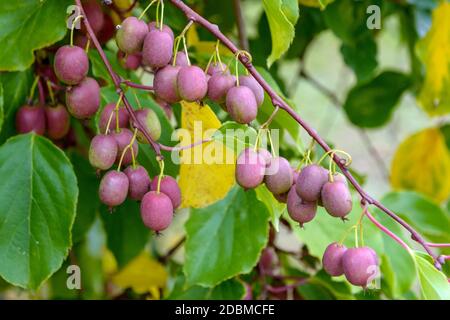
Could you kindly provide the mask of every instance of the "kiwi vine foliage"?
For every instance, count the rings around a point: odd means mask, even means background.
[[[67,9],[74,2],[50,0],[42,1],[25,0],[0,4],[0,41],[7,49],[0,52],[0,144],[0,248],[0,294],[5,297],[18,298],[19,287],[30,289],[24,293],[43,298],[95,299],[116,297],[129,288],[126,298],[242,299],[251,290],[252,298],[355,299],[450,299],[449,264],[443,264],[442,272],[435,269],[427,256],[420,252],[408,252],[365,218],[363,222],[365,243],[371,246],[381,258],[381,278],[378,289],[363,292],[340,278],[331,278],[322,269],[320,260],[327,245],[340,239],[344,233],[360,216],[359,198],[355,191],[353,209],[346,224],[331,218],[321,209],[303,231],[286,216],[285,206],[277,202],[263,185],[247,193],[233,183],[234,166],[216,165],[187,166],[171,163],[169,152],[164,151],[167,175],[178,176],[184,199],[173,226],[160,237],[155,237],[141,224],[138,203],[128,200],[111,214],[98,200],[98,179],[87,160],[86,150],[89,146],[89,130],[97,130],[99,118],[83,124],[72,118],[71,126],[77,143],[55,143],[45,137],[33,134],[17,135],[14,124],[16,110],[26,103],[34,77],[46,65],[51,65],[55,49],[69,42],[70,33],[66,27]],[[328,104],[327,117],[346,117],[348,126],[369,136],[354,162],[372,161],[379,151],[364,148],[369,144],[380,150],[370,137],[386,128],[396,128],[397,115],[421,117],[420,131],[403,134],[390,154],[381,153],[389,183],[378,181],[387,193],[378,195],[381,202],[407,222],[431,243],[450,243],[450,218],[448,200],[450,192],[450,130],[443,117],[449,112],[447,91],[450,74],[450,4],[446,1],[392,1],[240,0],[247,31],[252,62],[268,84],[299,114],[311,115],[316,104],[331,99],[339,108]],[[187,129],[192,121],[201,120],[206,128],[220,129],[230,124],[218,105],[206,100],[207,108],[201,108],[195,103],[176,104],[171,107],[173,122],[169,120],[147,91],[137,91],[137,100],[158,115],[162,128],[160,143],[172,146],[171,134],[177,126]],[[329,89],[326,72],[317,82],[314,66],[308,66],[309,57],[326,48],[314,45],[324,37],[333,38],[338,54],[331,62],[340,61],[345,69],[345,91]],[[283,111],[279,111],[270,126],[281,131],[280,153],[297,165],[310,142],[299,125]],[[217,24],[225,35],[237,43],[236,15],[231,1],[211,1],[191,0],[185,2],[207,19]],[[190,58],[205,68],[217,40],[195,23],[186,35]],[[96,49],[91,45],[89,50],[90,68],[89,75],[102,80],[101,106],[117,101],[114,84]],[[133,82],[151,85],[151,78],[123,68],[117,56],[117,48],[113,39],[102,47],[116,74]],[[396,33],[407,63],[398,68],[386,65],[380,52],[395,45],[381,39],[383,33]],[[140,1],[129,11],[132,1],[116,0],[113,6],[102,8],[117,25],[128,15],[138,16],[148,3]],[[187,23],[186,16],[169,1],[165,1],[164,21],[179,35]],[[410,246],[422,251],[401,227],[380,211],[369,209],[375,217]],[[151,146],[143,146],[137,158],[153,177],[160,172]],[[66,285],[68,265],[80,265],[83,291],[69,290]],[[366,7],[375,4],[381,8],[382,30],[368,29]],[[305,103],[292,89],[292,82],[307,81],[322,96],[310,95]],[[374,167],[361,171],[356,165],[351,172],[365,188],[375,178]],[[272,273],[260,274],[266,246],[277,254]],[[263,124],[273,112],[272,102],[267,95],[258,112],[257,123]],[[325,139],[340,150],[346,139],[335,126],[336,134]],[[234,56],[224,47],[220,47],[221,58],[228,63]],[[435,254],[450,255],[449,247],[433,248]],[[144,17],[145,21],[156,20],[153,6]],[[324,152],[316,145],[312,155],[317,161]],[[125,94],[134,108],[136,99],[130,89]],[[354,241],[352,235],[344,242],[350,247]],[[293,229],[294,237],[287,237],[287,228]],[[330,61],[315,61],[326,68]],[[17,226],[21,232],[11,233]]]

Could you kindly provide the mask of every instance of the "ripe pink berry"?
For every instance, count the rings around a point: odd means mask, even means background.
[[[178,66],[189,66],[189,62],[186,55],[184,51],[178,51],[176,54],[176,60],[175,65]],[[172,60],[171,63],[172,65]]]
[[[172,202],[168,196],[161,192],[159,194],[155,191],[150,191],[145,194],[142,200],[140,209],[141,213],[141,217],[145,226],[154,231],[159,232],[167,228],[171,224],[173,217],[173,209]]]
[[[47,129],[47,134],[51,139],[56,140],[63,138],[68,132],[70,128],[70,116],[67,110],[62,104],[59,104],[55,106],[45,106],[46,125]]]
[[[173,41],[174,37],[174,34],[171,28],[168,26],[164,24],[163,25],[162,31],[168,34],[172,39]],[[149,31],[156,30],[160,30],[160,25],[157,26],[155,21],[148,23],[148,25]]]
[[[149,32],[146,36],[144,40],[142,55],[144,64],[149,66],[155,70],[163,67],[170,63],[172,56],[173,38],[167,33],[156,29]]]
[[[322,262],[324,269],[329,275],[334,276],[339,276],[344,274],[343,264],[342,262],[342,258],[347,249],[344,245],[339,244],[334,242],[327,246],[322,259]]]
[[[45,113],[44,109],[40,106],[36,106],[24,105],[17,110],[15,122],[16,126],[16,131],[19,133],[23,133],[34,132],[37,134],[42,135],[45,133],[46,125],[45,117]]]
[[[122,23],[116,34],[116,42],[119,49],[128,54],[136,53],[142,50],[144,39],[149,31],[147,24],[143,21],[133,16],[129,16]]]
[[[149,190],[151,180],[147,172],[144,167],[138,165],[134,168],[130,164],[124,171],[128,178],[129,182],[129,191],[128,193],[130,198],[134,200],[141,200],[143,197]]]
[[[72,46],[66,45],[59,48],[55,54],[54,65],[54,69],[55,73],[59,80],[69,85],[75,85],[81,82],[86,76],[88,72],[89,66],[89,61],[86,52],[81,48],[77,46]]]
[[[356,286],[362,286],[363,288],[367,287],[371,279],[378,274],[378,267],[379,261],[377,256],[373,249],[366,247],[361,247],[359,248],[350,248],[343,254],[342,261],[343,268],[345,276],[350,283]]]
[[[229,89],[235,86],[236,80],[234,76],[221,73],[214,73],[210,78],[208,82],[208,89],[207,94],[209,99],[215,102],[220,103],[225,102],[226,95]]]
[[[126,198],[128,193],[129,183],[127,176],[123,173],[115,170],[111,170],[104,175],[100,183],[99,191],[99,195],[101,202],[110,207],[114,207],[119,205],[123,203]]]
[[[140,52],[138,53],[124,55],[126,54],[121,51],[118,51],[118,59],[122,67],[128,70],[136,70],[141,66],[142,60],[142,55]]]
[[[114,137],[110,135],[105,135],[101,134],[95,136],[92,140],[90,145],[89,154],[89,160],[92,166],[101,170],[106,170],[110,168],[114,163],[116,159],[118,151],[117,143]]]
[[[272,193],[272,194],[277,201],[281,203],[287,203],[288,196],[288,192],[287,192],[280,194],[276,194]]]
[[[227,110],[231,117],[237,122],[242,124],[246,124],[256,119],[258,109],[256,100],[252,90],[245,86],[237,86],[228,90],[226,97],[226,104]]]
[[[181,99],[178,93],[177,82],[177,78],[179,71],[181,67],[177,66],[168,65],[156,71],[153,83],[154,87],[154,91],[157,97],[169,103],[175,103],[181,100]]]
[[[235,176],[238,184],[245,189],[250,189],[255,188],[263,182],[264,178],[266,163],[265,165],[265,160],[259,153],[254,151],[253,148],[245,148],[240,154],[237,159],[236,166]]]
[[[115,139],[118,146],[118,151],[116,161],[116,163],[119,163],[121,157],[124,150],[130,143],[132,139],[133,135],[133,134],[130,130],[125,128],[121,128],[119,132],[114,132],[112,135]],[[125,153],[125,154],[122,161],[122,165],[126,166],[132,162],[132,158],[131,149],[128,149]],[[138,144],[135,140],[132,146],[135,158],[137,157],[138,153]]]
[[[136,111],[135,113],[136,117],[150,135],[151,138],[155,141],[159,139],[161,135],[161,125],[158,117],[153,110],[148,108],[144,108]],[[139,130],[137,134],[137,138],[139,142],[144,143],[149,143],[142,132]],[[133,124],[134,127],[137,127],[137,124]]]
[[[220,64],[219,62],[214,62],[216,63],[211,63],[207,71],[207,74],[211,76],[217,73],[224,73],[229,74],[229,70],[227,69],[227,65],[224,63]]]
[[[103,133],[106,133],[106,129],[110,116],[112,121],[110,122],[109,131],[113,131],[116,127],[116,114],[115,109],[116,103],[108,103],[103,109],[100,115],[99,124],[100,131]],[[119,128],[127,128],[129,124],[129,115],[127,111],[124,107],[119,107],[118,111],[119,117]]]
[[[314,202],[307,202],[301,199],[298,195],[295,189],[295,186],[293,186],[288,193],[287,202],[287,210],[289,215],[294,221],[299,222],[300,226],[303,227],[303,224],[309,222],[314,219],[317,209],[317,204]]]
[[[160,186],[160,192],[164,193],[166,195],[171,199],[173,208],[175,209],[179,207],[181,203],[181,191],[177,182],[173,177],[169,176],[165,176],[161,179]],[[157,191],[158,182],[159,176],[156,176],[152,181],[150,186],[150,190],[153,191]]]
[[[266,149],[262,148],[260,148],[259,147],[258,152],[264,159],[266,164],[266,168],[269,165],[272,158],[272,154]]]
[[[339,182],[328,182],[324,184],[321,193],[321,198],[323,205],[329,214],[334,217],[339,217],[343,218],[351,212],[352,208],[352,198],[349,190],[345,183]]]
[[[204,98],[206,94],[208,89],[208,85],[204,71],[200,68],[196,66],[184,66],[179,69],[177,80],[177,86],[178,92],[180,96],[183,100],[191,102],[200,100]]]
[[[104,15],[101,6],[99,2],[95,0],[83,0],[82,2],[83,8],[94,32],[95,34],[99,33],[102,29],[104,24]],[[83,23],[81,23],[81,30],[86,33],[85,27]]]
[[[86,77],[77,85],[67,89],[66,94],[66,104],[68,109],[72,116],[76,118],[81,119],[89,118],[94,115],[97,111],[99,107],[100,103],[100,88],[97,81],[90,77]]]
[[[252,75],[242,75],[240,76],[239,77],[239,84],[243,86],[245,86],[251,89],[255,96],[258,107],[259,106],[263,103],[264,99],[264,90],[261,86],[254,78]]]
[[[279,262],[278,256],[277,255],[273,247],[267,247],[262,251],[261,256],[259,262],[259,266],[262,270],[263,273],[268,274],[272,274],[273,272],[276,268]]]
[[[277,194],[281,194],[289,191],[293,183],[293,175],[292,170],[289,163],[285,158],[281,157],[272,157],[266,170],[265,182],[267,187],[272,193]]]
[[[321,192],[323,186],[328,180],[328,171],[320,166],[315,164],[311,164],[303,168],[300,173],[297,179],[296,184],[296,189],[299,196],[306,201],[316,201],[320,198]]]

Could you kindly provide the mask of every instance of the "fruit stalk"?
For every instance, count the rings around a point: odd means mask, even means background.
[[[123,98],[122,100],[131,118],[138,128],[143,134],[150,144],[154,150],[158,158],[162,159],[163,157],[161,154],[160,146],[151,137],[149,133],[137,118],[132,107],[129,102],[125,95],[121,86],[121,81],[117,75],[114,71],[101,46],[87,18],[80,0],[75,0],[76,5],[80,8],[81,13],[84,17],[83,22],[89,35],[101,58],[116,87],[116,91],[119,95],[123,93]]]
[[[428,254],[432,257],[435,262],[435,266],[440,269],[441,265],[437,260],[437,256],[421,235],[411,226],[405,221],[378,201],[365,192],[356,180],[351,174],[345,164],[345,160],[334,154],[331,157],[360,195],[362,203],[376,206],[405,228],[411,235],[414,240],[421,244]],[[303,128],[322,148],[326,152],[330,152],[331,148],[317,133],[314,129],[299,116],[270,86],[263,78],[252,64],[249,58],[245,55],[239,54],[237,57],[249,72],[263,88],[267,93],[271,99],[274,106],[282,109],[288,113],[294,120],[300,124]],[[237,54],[240,50],[235,45],[235,44],[222,33],[217,25],[211,23],[192,9],[181,0],[169,0],[172,4],[184,13],[188,20],[197,23],[206,29],[226,46],[233,54]]]

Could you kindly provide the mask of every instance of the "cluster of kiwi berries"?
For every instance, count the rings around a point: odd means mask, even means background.
[[[174,54],[178,47],[180,38],[175,38],[171,28],[161,23],[157,25],[154,21],[148,24],[135,17],[127,17],[117,31],[116,40],[119,49],[127,55],[137,55],[142,57],[142,64],[150,68],[155,72],[153,85],[155,94],[158,100],[170,104],[176,103],[182,100],[190,102],[199,101],[206,97],[220,104],[230,115],[236,121],[240,123],[248,123],[256,118],[258,109],[264,99],[264,91],[257,81],[250,75],[242,75],[237,78],[230,73],[226,65],[220,62],[209,64],[205,72],[199,66],[191,65],[187,51],[178,51]]]
[[[279,156],[273,156],[265,149],[247,148],[242,151],[237,160],[236,167],[236,179],[239,185],[246,189],[250,189],[255,188],[264,182],[277,200],[287,204],[287,211],[292,219],[299,222],[300,226],[310,221],[315,217],[318,205],[323,206],[331,216],[344,219],[350,212],[352,208],[352,198],[345,177],[339,173],[330,174],[328,170],[316,164],[311,164],[306,166],[299,171],[292,168],[287,159]]]
[[[333,241],[326,249],[323,256],[322,261],[324,269],[330,276],[338,276],[345,275],[346,278],[351,284],[365,288],[369,285],[371,279],[375,276],[377,276],[377,270],[379,263],[379,259],[375,251],[371,248],[366,246],[362,247],[348,248],[342,244]]]

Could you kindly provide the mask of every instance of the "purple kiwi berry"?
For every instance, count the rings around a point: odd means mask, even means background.
[[[124,171],[128,178],[129,182],[129,190],[128,194],[131,199],[136,200],[141,200],[143,197],[149,190],[151,180],[145,168],[140,165],[134,167],[130,164]]]
[[[360,286],[365,288],[369,285],[370,280],[377,272],[379,261],[377,256],[373,249],[366,247],[361,247],[359,248],[349,248],[344,254],[342,258],[342,263],[345,276],[350,283],[356,286]]]
[[[217,73],[222,73],[229,74],[229,70],[227,69],[227,65],[224,63],[214,62],[216,63],[211,63],[207,71],[207,74],[211,76]]]
[[[118,148],[118,151],[116,159],[116,163],[119,163],[121,157],[124,150],[130,143],[133,137],[133,133],[129,129],[121,128],[119,132],[115,132],[111,135],[115,138]],[[126,166],[132,162],[132,152],[129,148],[125,153],[122,161],[122,165]],[[138,153],[138,144],[135,140],[132,147],[135,158],[137,157]]]
[[[240,76],[239,77],[239,84],[243,86],[245,86],[251,89],[255,96],[258,107],[259,106],[263,103],[264,99],[264,90],[261,86],[254,78],[252,75],[242,75]]]
[[[111,170],[105,174],[101,180],[99,190],[99,195],[101,202],[110,207],[114,207],[119,205],[123,203],[127,197],[129,186],[129,181],[127,176],[122,172],[115,170]]]
[[[276,269],[278,264],[279,264],[279,260],[277,255],[276,252],[273,247],[266,247],[262,252],[259,261],[258,266],[262,269],[263,273],[268,274],[272,274],[275,269]]]
[[[207,94],[209,99],[215,102],[220,103],[225,102],[226,95],[229,89],[235,86],[236,80],[235,76],[221,73],[214,73],[210,78],[208,82],[208,87]]]
[[[187,57],[184,51],[178,51],[176,54],[176,60],[175,65],[178,66],[189,66],[189,62]],[[171,65],[172,63],[174,61],[171,61]]]
[[[93,30],[95,34],[97,34],[101,31],[103,27],[105,22],[104,20],[104,16],[100,3],[96,0],[83,0],[82,3],[83,8],[87,18],[89,20],[91,27]],[[87,32],[83,23],[81,23],[81,29],[83,32]]]
[[[81,48],[77,46],[72,46],[66,45],[59,48],[55,54],[54,65],[54,69],[55,73],[59,80],[69,85],[75,85],[81,82],[86,76],[88,72],[89,66],[89,61],[86,52]]]
[[[103,109],[100,116],[99,123],[99,127],[101,132],[105,133],[108,122],[111,116],[111,121],[109,127],[109,131],[113,131],[116,127],[116,114],[115,109],[116,103],[108,103]],[[127,111],[124,107],[119,107],[118,111],[119,119],[119,128],[127,128],[129,124],[129,115]]]
[[[45,113],[44,109],[40,106],[36,106],[24,105],[18,109],[15,120],[16,130],[19,133],[23,133],[34,132],[39,135],[44,135],[46,128]]]
[[[139,53],[131,54],[126,54],[122,51],[118,51],[118,59],[122,67],[128,70],[136,70],[141,66],[142,60],[142,55],[139,51]]]
[[[272,160],[272,155],[268,150],[263,148],[259,148],[258,151],[258,152],[264,159],[267,167],[270,163],[271,158]]]
[[[235,174],[236,180],[239,185],[245,189],[250,189],[255,188],[263,182],[264,178],[266,164],[264,159],[259,153],[254,151],[253,148],[245,148],[240,154],[237,159],[236,164],[236,169]]]
[[[144,64],[149,66],[155,70],[163,67],[170,63],[172,58],[173,38],[167,33],[156,29],[149,32],[144,39],[144,43],[142,52],[143,62]]]
[[[289,192],[284,192],[286,193],[278,194],[273,194],[274,197],[278,202],[283,203],[287,203],[288,193]]]
[[[110,135],[105,135],[101,134],[95,136],[91,141],[89,151],[89,160],[91,165],[96,168],[102,170],[106,170],[112,167],[116,159],[118,151],[118,146],[116,141],[114,137]]]
[[[293,183],[296,184],[298,177],[300,173],[300,170],[295,169],[297,168],[292,168],[293,178]]]
[[[324,207],[329,214],[334,217],[338,217],[343,218],[351,212],[352,208],[352,198],[349,190],[346,184],[342,182],[334,181],[336,182],[329,182],[325,183],[322,189],[321,194],[321,200]]]
[[[146,130],[150,135],[151,138],[155,141],[159,139],[161,135],[161,125],[158,117],[153,110],[148,108],[144,108],[136,111],[135,113],[136,117],[140,123]],[[139,142],[144,143],[149,143],[143,133],[139,130],[137,133],[137,138]],[[134,127],[137,127],[137,124],[133,124]]]
[[[177,66],[168,65],[156,71],[153,83],[155,93],[157,97],[169,103],[175,103],[180,101],[181,99],[178,93],[177,82],[177,77],[181,67]]]
[[[288,194],[287,201],[287,210],[290,217],[295,221],[299,223],[302,228],[303,224],[309,222],[314,219],[317,211],[317,206],[316,202],[307,202],[300,198],[296,192],[295,187],[291,187],[291,188]]]
[[[155,191],[150,191],[145,194],[141,202],[140,210],[142,219],[145,226],[154,231],[159,232],[167,228],[171,224],[173,217],[173,207],[171,199],[167,195],[161,192],[159,194]]]
[[[324,270],[331,276],[339,276],[344,274],[343,264],[342,262],[342,258],[347,249],[344,245],[334,242],[328,245],[323,255],[322,262]]]
[[[205,73],[202,69],[197,66],[184,66],[179,69],[177,80],[177,87],[180,98],[186,101],[192,102],[200,100],[204,98],[207,92],[208,88],[208,84]]]
[[[136,53],[142,50],[144,39],[149,31],[147,24],[143,21],[133,16],[129,16],[122,23],[116,34],[116,43],[120,50],[126,53],[131,54]]]
[[[168,26],[164,24],[163,25],[162,31],[169,35],[173,41],[174,38],[174,34],[171,28]],[[148,23],[148,27],[149,31],[157,30],[161,31],[159,25],[157,26],[155,21]]]
[[[66,104],[70,114],[76,118],[80,119],[84,119],[92,117],[97,111],[99,107],[100,103],[100,88],[96,80],[90,77],[86,77],[77,85],[70,88],[66,91]]]
[[[258,109],[256,100],[252,90],[245,86],[237,86],[228,90],[226,97],[226,104],[227,110],[231,117],[237,122],[243,124],[247,124],[256,119]]]
[[[173,208],[175,209],[179,207],[181,203],[181,191],[177,182],[173,177],[169,176],[165,176],[161,179],[160,186],[160,192],[164,193],[165,194],[171,199]],[[150,186],[150,190],[153,191],[157,191],[159,176],[156,176],[152,181]]]
[[[336,172],[335,172],[332,177],[333,177],[333,181],[336,182],[341,182],[348,186],[348,182],[346,178],[342,173]]]
[[[272,157],[270,162],[266,169],[265,183],[267,187],[272,193],[277,194],[281,194],[289,191],[293,183],[293,175],[292,170],[289,163],[285,158],[281,157]]]
[[[46,122],[47,134],[51,139],[55,140],[63,138],[68,132],[70,128],[70,116],[67,110],[62,104],[59,104],[55,106],[46,106],[45,109]]]
[[[316,201],[320,198],[321,192],[323,186],[328,180],[328,171],[320,166],[315,164],[311,164],[303,168],[300,173],[297,179],[296,184],[296,189],[299,196],[306,201]]]

